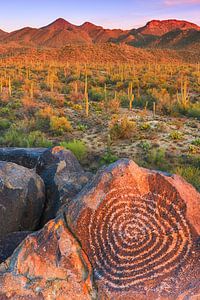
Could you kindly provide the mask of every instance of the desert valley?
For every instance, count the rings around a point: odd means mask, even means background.
[[[200,299],[200,104],[200,26],[194,23],[177,19],[151,20],[144,26],[128,30],[110,29],[88,22],[76,26],[61,17],[50,24],[39,28],[27,27],[9,32],[0,30],[0,300],[77,300],[106,300],[196,300]]]

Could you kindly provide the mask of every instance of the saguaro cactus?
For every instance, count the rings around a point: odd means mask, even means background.
[[[34,91],[33,88],[34,86],[32,81],[30,89],[30,96],[32,100],[33,98],[34,94],[33,96]]]
[[[153,118],[155,118],[156,114],[156,102],[153,102]]]
[[[186,109],[188,106],[190,101],[188,89],[188,82],[187,78],[184,79],[182,75],[181,80],[181,92],[179,95],[177,92],[177,97],[178,101],[183,108]]]
[[[9,76],[8,83],[9,96],[13,95],[12,94],[12,88],[11,83],[11,79]]]
[[[85,98],[85,109],[86,115],[88,118],[89,114],[89,104],[88,89],[88,80],[87,75],[86,73],[85,80],[85,93],[84,91]]]
[[[132,105],[134,100],[133,87],[133,83],[131,82],[129,83],[128,92],[129,105],[129,109],[132,110]]]

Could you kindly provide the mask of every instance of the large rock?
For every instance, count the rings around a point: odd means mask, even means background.
[[[16,232],[10,233],[7,235],[2,239],[0,239],[0,263],[2,263],[4,261],[13,254],[14,251],[18,246],[27,236],[27,235],[31,233],[32,232],[26,231],[22,231],[20,232]]]
[[[69,231],[62,216],[49,222],[42,230],[27,237],[23,243],[19,246],[10,259],[0,266],[0,299],[21,300],[21,299],[32,300],[78,300],[76,299],[87,300],[96,299],[96,294],[92,284],[92,272],[90,264],[86,256],[82,250],[79,244]]]
[[[42,225],[46,223],[51,219],[55,218],[55,217],[62,205],[67,205],[73,198],[85,185],[91,177],[91,174],[85,172],[74,155],[69,150],[65,150],[61,147],[55,147],[44,152],[39,159],[38,164],[36,170],[43,180],[45,184],[46,190],[46,205],[45,210],[42,221]]]
[[[81,243],[83,249],[89,258],[94,270],[94,278],[96,282],[98,291],[98,299],[110,299],[117,300],[122,299],[153,300],[157,299],[162,300],[196,300],[200,298],[200,194],[180,177],[175,175],[169,175],[140,168],[133,162],[128,160],[122,160],[101,171],[83,190],[69,206],[66,212],[66,219],[71,230]]]
[[[0,161],[4,161],[16,163],[16,164],[21,165],[27,168],[32,169],[37,165],[39,158],[47,149],[48,148],[0,148]]]
[[[27,231],[36,229],[40,222],[40,219],[44,208],[45,198],[44,184],[41,178],[33,171],[13,163],[4,162],[0,162],[0,238],[2,238],[7,234],[12,232],[21,231]]]

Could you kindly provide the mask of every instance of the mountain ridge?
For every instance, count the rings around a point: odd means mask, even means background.
[[[107,29],[89,22],[86,22],[81,25],[75,25],[62,18],[59,18],[47,25],[40,28],[26,27],[8,33],[0,30],[0,44],[7,44],[13,42],[23,45],[27,45],[38,47],[60,48],[70,44],[81,44],[106,43],[110,42],[118,44],[125,44],[136,47],[148,48],[149,47],[159,47],[174,48],[188,45],[196,43],[200,43],[200,39],[199,34],[200,30],[200,26],[188,21],[172,19],[166,20],[151,20],[144,26],[137,29],[124,30],[120,29]],[[178,42],[173,41],[177,33]]]

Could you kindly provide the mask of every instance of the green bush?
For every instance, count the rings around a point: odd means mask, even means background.
[[[6,119],[0,119],[0,130],[4,130],[9,128],[11,125],[10,121]]]
[[[181,132],[176,131],[172,131],[169,136],[170,138],[170,139],[174,140],[178,140],[182,139],[183,136]]]
[[[52,141],[51,141],[47,139],[46,138],[44,134],[45,133],[43,133],[39,131],[34,131],[30,132],[27,138],[27,141],[28,147],[42,147],[47,148],[52,147]]]
[[[0,138],[0,144],[4,146],[15,147],[23,147],[27,148],[32,147],[52,147],[52,142],[48,140],[42,132],[38,131],[33,131],[29,133],[25,132],[20,128],[16,128],[16,126],[11,126],[9,130],[6,132],[4,136]]]
[[[191,145],[190,144],[188,149],[189,153],[194,154],[196,154],[198,151],[198,147],[192,144]]]
[[[83,141],[77,140],[72,140],[74,141],[66,142],[62,142],[61,141],[60,146],[64,147],[64,148],[69,150],[72,151],[72,152],[80,162],[81,161],[87,156],[87,147]]]
[[[200,120],[200,103],[196,103],[194,104],[188,109],[187,114],[190,118],[191,117],[196,118]]]
[[[151,168],[153,167],[153,168],[157,169],[164,170],[164,171],[168,169],[166,157],[166,153],[165,149],[160,148],[158,149],[154,148],[148,153],[147,160]]]
[[[146,152],[148,152],[150,150],[151,146],[151,144],[147,141],[141,141],[138,145],[140,148]]]
[[[200,146],[200,138],[197,139],[193,141],[192,140],[192,144],[196,146]]]
[[[105,152],[105,154],[101,157],[100,164],[101,165],[108,165],[112,163],[113,163],[118,160],[118,157],[115,155],[109,150],[110,151]]]
[[[77,129],[83,132],[85,132],[88,128],[88,126],[84,124],[78,124],[77,127]]]
[[[151,125],[148,123],[144,123],[140,125],[140,129],[144,131],[151,129]]]
[[[104,98],[104,94],[101,88],[97,88],[96,86],[96,88],[92,87],[89,91],[89,99],[93,100],[91,101],[95,101],[99,102],[103,100]]]

